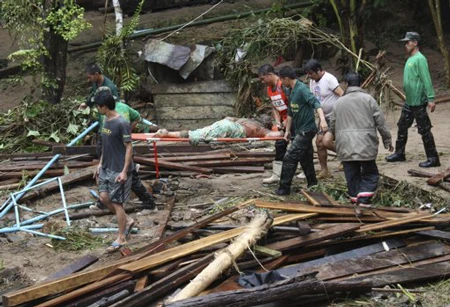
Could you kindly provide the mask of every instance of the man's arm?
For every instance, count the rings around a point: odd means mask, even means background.
[[[423,83],[424,85],[428,101],[428,106],[431,112],[434,112],[435,108],[435,103],[434,101],[435,97],[435,93],[433,88],[430,74],[427,62],[425,58],[424,60],[418,61],[418,71],[419,77]]]
[[[135,131],[134,130],[136,126],[139,122],[141,119],[140,113],[136,110],[127,105],[127,107],[129,115],[131,130],[131,131]]]
[[[286,122],[286,127],[284,135],[285,140],[288,141],[289,141],[291,135],[292,119],[292,115],[288,115]]]
[[[276,124],[279,130],[280,128],[280,131],[283,127],[283,125],[281,121],[281,117],[278,110],[272,105],[273,114]]]
[[[338,87],[336,87],[333,91],[336,95],[340,97],[344,95],[344,91],[343,90],[339,85]]]
[[[321,107],[319,108],[317,108],[316,111],[318,113],[320,120],[320,130],[325,133],[328,129],[328,127],[323,110]]]
[[[392,137],[390,132],[387,128],[385,124],[385,121],[384,116],[380,108],[375,99],[371,98],[370,103],[371,106],[373,111],[373,116],[376,128],[380,134],[381,135],[384,147],[390,151],[394,150],[392,143]]]

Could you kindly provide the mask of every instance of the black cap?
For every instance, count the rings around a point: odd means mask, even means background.
[[[407,32],[404,38],[399,41],[420,41],[420,35],[416,32]]]

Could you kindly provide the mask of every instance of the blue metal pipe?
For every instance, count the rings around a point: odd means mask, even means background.
[[[157,126],[157,125],[153,123],[146,119],[142,118],[141,117],[141,121],[144,125],[145,124],[149,126]]]
[[[29,188],[34,185],[34,184],[50,167],[54,163],[60,158],[61,154],[56,154],[47,164],[24,188],[24,190]],[[97,122],[99,121],[95,122],[82,133],[70,142],[67,146],[72,146],[75,144],[90,132],[100,123]],[[11,209],[14,204],[10,198],[8,198],[5,203],[1,206],[0,211],[0,219]],[[17,201],[26,193],[24,192],[19,192],[21,193],[17,195],[16,200]]]
[[[43,224],[38,224],[34,225],[22,226],[20,228],[13,226],[15,227],[8,227],[2,228],[0,229],[0,233],[7,233],[16,232],[25,229],[39,229],[43,227],[45,225]]]
[[[21,222],[21,225],[28,225],[33,223],[47,218],[51,216],[65,211],[64,207],[50,212],[43,214],[27,220]],[[67,209],[78,209],[86,207],[88,207],[95,202],[87,202],[80,204],[67,206]]]

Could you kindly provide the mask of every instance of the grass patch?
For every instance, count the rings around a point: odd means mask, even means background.
[[[104,244],[103,238],[92,235],[89,231],[79,228],[64,228],[66,229],[59,230],[53,233],[55,235],[62,236],[66,238],[66,240],[62,240],[52,239],[52,244],[55,250],[66,251],[76,251],[88,249],[92,250]]]

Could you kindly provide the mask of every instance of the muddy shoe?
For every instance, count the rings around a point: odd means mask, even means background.
[[[279,188],[273,192],[277,195],[283,196],[286,195],[290,195],[291,192],[290,189],[284,188]]]
[[[427,161],[419,163],[419,167],[426,168],[433,167],[437,167],[441,166],[439,159],[440,158],[428,158]]]
[[[393,154],[388,156],[384,159],[388,162],[397,162],[406,161],[405,155],[400,153],[395,153]]]

